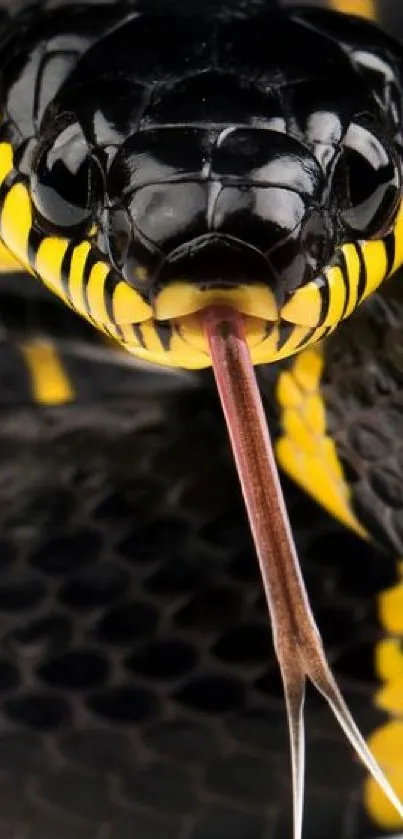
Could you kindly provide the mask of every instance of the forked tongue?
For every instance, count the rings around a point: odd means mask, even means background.
[[[201,320],[209,345],[215,378],[227,426],[258,558],[271,619],[274,644],[283,680],[290,738],[293,792],[294,839],[301,839],[304,795],[304,770],[305,756],[303,711],[306,681],[308,677],[326,700],[351,744],[369,771],[403,819],[403,806],[371,753],[357,727],[340,692],[325,656],[320,635],[312,613],[301,572],[280,483],[265,415],[244,333],[242,315],[230,309],[211,307],[201,312]]]

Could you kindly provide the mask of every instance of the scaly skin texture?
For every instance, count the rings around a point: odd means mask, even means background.
[[[401,325],[403,316],[402,277],[398,275],[353,318],[347,329],[343,326],[327,344],[323,381],[323,392],[326,403],[329,432],[335,441],[337,450],[351,488],[351,502],[356,515],[375,539],[388,550],[398,555],[403,555],[403,485],[402,476],[403,454],[401,429],[403,414],[403,346]]]

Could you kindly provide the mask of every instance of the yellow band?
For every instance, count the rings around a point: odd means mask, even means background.
[[[44,405],[61,405],[72,402],[75,397],[73,387],[54,346],[48,340],[37,340],[21,343],[20,349],[30,374],[33,397],[37,403]]]

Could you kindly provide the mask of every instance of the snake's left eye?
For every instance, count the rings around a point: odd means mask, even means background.
[[[394,155],[368,127],[354,122],[348,130],[343,143],[343,149],[334,171],[333,182],[340,218],[344,226],[361,238],[373,239],[383,237],[392,229],[401,198],[401,178],[400,167]]]
[[[43,220],[52,228],[70,229],[87,225],[91,220],[99,198],[101,187],[101,174],[97,163],[92,157],[81,127],[76,122],[62,128],[57,134],[47,138],[39,147],[33,163],[31,179],[31,195],[35,206]]]

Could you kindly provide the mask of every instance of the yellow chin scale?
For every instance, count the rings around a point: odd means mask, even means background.
[[[231,289],[212,289],[204,290],[190,283],[172,282],[158,294],[153,307],[154,317],[158,320],[168,320],[182,318],[210,305],[223,305],[232,307],[245,315],[267,321],[277,321],[279,317],[278,307],[275,300],[274,295],[267,285],[259,284],[241,285]]]

